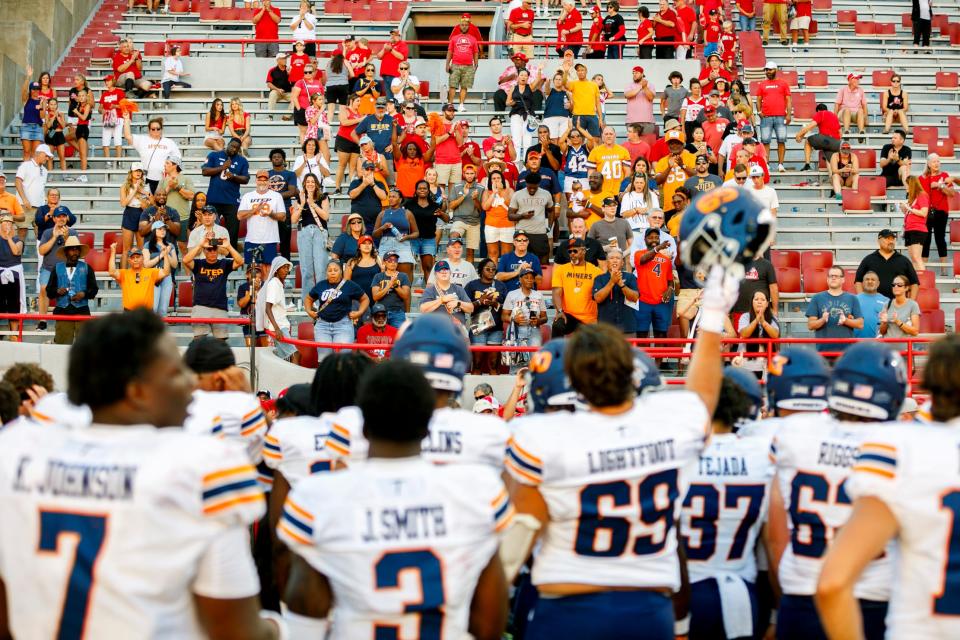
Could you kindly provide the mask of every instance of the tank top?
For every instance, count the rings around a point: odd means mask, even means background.
[[[39,125],[42,124],[39,107],[39,99],[28,98],[24,105],[22,119],[22,124],[35,124]]]
[[[839,171],[849,166],[852,166],[852,154],[851,159],[849,162],[844,162],[843,159],[842,154],[838,154],[838,171]]]
[[[406,216],[406,211],[402,207],[400,208],[392,209],[388,208],[383,211],[382,224],[391,223],[395,229],[403,235],[409,234],[410,230],[409,223]]]
[[[888,91],[887,98],[887,103],[886,105],[887,109],[903,109],[903,91],[898,95],[894,95],[892,91]]]
[[[543,118],[556,117],[569,117],[571,113],[569,108],[566,105],[566,95],[564,91],[556,90],[550,93],[546,100]]]
[[[354,266],[352,271],[351,280],[362,289],[367,296],[372,302],[372,281],[375,275],[381,272],[380,266],[375,263],[368,267]]]
[[[574,148],[571,144],[567,148],[564,164],[564,173],[566,177],[581,179],[586,179],[588,174],[587,167],[588,152],[587,148],[584,144],[578,149]]]
[[[348,125],[341,124],[337,131],[337,136],[345,139],[346,140],[352,141],[351,135],[359,123]],[[359,116],[358,112],[348,108],[347,111],[348,115],[348,119],[355,119]]]
[[[221,113],[218,119],[210,121],[209,126],[214,128],[219,131],[222,132],[225,126],[225,116]],[[209,121],[209,112],[206,117]]]
[[[306,205],[301,213],[300,227],[304,228],[311,225],[316,226],[318,221],[321,228],[328,229],[328,225],[326,221],[319,217],[315,217],[313,213]],[[326,193],[322,193],[317,201],[317,205],[322,205],[324,201],[328,199],[328,195]]]

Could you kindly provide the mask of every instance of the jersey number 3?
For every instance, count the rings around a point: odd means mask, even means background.
[[[377,590],[397,589],[400,585],[400,575],[405,572],[415,572],[419,574],[422,597],[420,602],[404,604],[404,613],[412,613],[419,614],[419,630],[415,637],[424,640],[440,640],[442,632],[445,599],[442,566],[440,559],[430,549],[386,553],[379,559],[374,568]],[[374,640],[400,640],[400,630],[397,625],[376,624],[374,630]]]
[[[83,637],[85,624],[93,585],[96,562],[107,533],[107,516],[47,511],[40,511],[40,530],[38,552],[58,553],[59,543],[62,534],[74,534],[77,538],[72,568],[70,573],[56,637],[57,640],[79,640]]]

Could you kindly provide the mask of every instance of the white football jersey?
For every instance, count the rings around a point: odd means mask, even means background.
[[[333,461],[330,457],[325,446],[329,429],[328,424],[319,418],[311,416],[299,416],[279,419],[272,424],[264,440],[263,461],[269,467],[281,473],[291,486],[314,473],[333,470]]]
[[[479,576],[499,547],[496,533],[508,525],[513,510],[498,473],[481,465],[435,465],[419,457],[360,461],[337,473],[312,475],[294,487],[286,503],[278,529],[279,538],[331,582],[334,598],[330,639],[370,638],[393,630],[393,637],[466,638],[470,605]]]
[[[887,637],[908,640],[960,639],[960,454],[960,420],[949,423],[926,425],[890,423],[870,432],[865,438],[847,485],[847,491],[851,499],[868,496],[883,500],[896,519],[899,529],[892,582],[893,588],[887,621]]]
[[[788,517],[790,540],[780,561],[778,577],[784,594],[809,596],[814,594],[825,554],[838,529],[844,525],[851,513],[851,501],[846,485],[862,439],[871,429],[871,425],[852,422],[841,422],[826,414],[795,414],[784,419],[771,446],[771,453],[775,460],[777,479]],[[870,563],[855,586],[855,595],[859,598],[881,601],[889,600],[892,566],[889,549],[882,557]]]
[[[41,424],[46,425],[57,424],[74,428],[84,428],[92,422],[92,413],[87,405],[79,406],[72,404],[64,392],[52,392],[40,397],[29,413],[29,417]]]
[[[249,550],[248,526],[263,515],[266,504],[245,451],[238,444],[187,434],[178,429],[157,429],[150,426],[92,426],[82,429],[18,425],[0,433],[0,508],[7,524],[0,528],[0,575],[7,586],[7,607],[12,633],[17,638],[50,638],[197,639],[206,637],[198,623],[192,594],[219,599],[237,599],[259,594],[259,581]]]
[[[262,459],[262,447],[268,424],[259,400],[255,394],[236,391],[212,392],[197,390],[193,394],[193,400],[188,409],[188,416],[184,424],[184,429],[191,433],[203,435],[214,435],[221,438],[241,440],[245,445],[252,462],[257,465]]]
[[[760,530],[766,519],[773,468],[768,440],[761,438],[744,438],[734,434],[714,434],[699,459],[683,504],[681,526],[691,583],[733,572],[748,582],[756,582],[757,569],[754,550]]]
[[[563,414],[548,426],[542,420],[525,420],[517,424],[507,450],[506,468],[518,482],[537,487],[548,507],[550,520],[541,539],[542,545],[534,562],[533,584],[573,583],[618,586],[679,588],[680,580],[676,535],[673,530],[689,480],[686,468],[696,462],[704,446],[710,416],[697,395],[684,391],[665,391],[642,396],[628,412],[614,416],[590,412]]]
[[[363,419],[360,409],[355,406],[347,406],[334,413],[325,413],[319,416],[328,433],[325,445],[330,458],[348,464],[366,459],[369,446],[368,442],[362,433]]]

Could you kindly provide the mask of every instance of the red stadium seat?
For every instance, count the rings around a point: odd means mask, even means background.
[[[897,35],[897,28],[895,23],[876,23],[876,34],[879,36],[893,36]]]
[[[301,269],[298,263],[295,269],[295,288],[302,289],[302,274]]]
[[[537,288],[541,291],[552,291],[552,276],[553,264],[542,265],[542,280]]]
[[[168,7],[169,13],[185,13],[189,12],[190,8],[190,4],[189,0],[170,0]]]
[[[78,240],[83,244],[90,248],[88,249],[93,249],[95,245],[95,234],[92,232],[85,231],[81,231],[77,233]]]
[[[891,81],[894,74],[893,70],[874,70],[872,73],[872,86],[875,88],[888,88],[892,85]]]
[[[429,98],[430,92],[430,84],[429,80],[421,80],[419,88],[419,95],[425,98]]]
[[[838,10],[836,20],[838,26],[849,26],[854,25],[857,21],[857,12],[854,10]]]
[[[300,354],[300,366],[315,369],[318,364],[318,358],[316,348],[304,346],[297,346],[297,349]],[[297,327],[297,338],[301,340],[314,340],[314,330],[313,323],[307,321],[305,322],[300,322]]]
[[[199,12],[199,22],[217,22],[221,20],[221,13],[227,10],[218,7],[206,6],[201,6]]]
[[[960,115],[950,115],[948,118],[948,137],[953,140],[955,144],[960,144]]]
[[[960,251],[954,251],[952,256],[953,268],[953,273],[954,277],[960,276]]]
[[[299,253],[298,246],[298,232],[295,228],[291,234],[290,249],[291,253]]]
[[[104,251],[109,252],[111,244],[115,242],[117,245],[117,254],[119,255],[122,251],[123,244],[122,243],[122,233],[115,231],[106,231],[103,236],[103,244],[102,244]]]
[[[928,126],[918,125],[913,128],[913,145],[926,145],[939,139],[939,131],[937,126]]]
[[[954,321],[954,332],[958,332],[960,329],[960,307],[955,308]]]
[[[876,159],[877,149],[855,149],[851,151],[858,156],[861,173],[865,170],[877,168],[877,157]]]
[[[803,286],[804,293],[809,295],[821,292],[827,290],[828,286],[828,269],[814,268],[802,268]]]
[[[955,146],[952,140],[946,139],[948,140],[940,140],[928,143],[927,147],[928,155],[935,153],[939,155],[943,159],[949,159],[954,157],[955,151]]]
[[[940,294],[938,289],[934,288],[921,288],[918,293],[917,300],[916,300],[921,310],[921,312],[940,308]]]
[[[177,308],[188,308],[193,306],[193,283],[189,280],[185,280],[178,283],[178,301]]]
[[[919,286],[920,289],[932,289],[936,288],[936,278],[935,273],[931,270],[926,270],[917,274]]]
[[[960,46],[960,24],[952,24],[949,33],[950,46],[955,47]]]
[[[176,45],[180,47],[180,55],[183,57],[189,56],[190,52],[190,42],[184,42],[170,41],[169,44],[172,45]]]
[[[145,42],[143,49],[143,55],[146,57],[164,57],[166,50],[166,46],[165,42]]]
[[[908,29],[912,27],[912,18],[911,13],[901,13],[901,26]]]
[[[829,81],[828,72],[824,70],[816,70],[810,69],[805,71],[804,76],[804,84],[807,89],[816,88],[824,88],[828,87]]]
[[[858,21],[854,25],[854,31],[856,36],[876,36],[877,24],[871,21]]]
[[[399,23],[407,9],[407,2],[397,2],[395,1],[391,3],[389,15],[389,21]]]
[[[956,192],[956,193],[948,198],[949,207],[949,211],[952,212],[960,211],[960,192]]]
[[[776,267],[778,289],[780,293],[801,293],[801,273],[799,268],[787,267]]]
[[[792,99],[793,113],[794,120],[808,120],[812,119],[816,111],[816,95],[812,92],[793,92],[791,95]]]
[[[922,312],[920,318],[920,332],[930,334],[941,334],[945,332],[945,315],[943,309],[935,309]]]
[[[832,251],[825,251],[814,250],[810,251],[803,251],[800,256],[801,265],[801,269],[805,274],[808,269],[827,269],[833,266],[834,256]]]
[[[848,293],[855,294],[857,293],[855,280],[856,274],[856,269],[844,269],[844,279],[843,290]]]
[[[960,220],[951,220],[950,223],[950,242],[960,244]]]
[[[84,259],[95,272],[104,272],[108,271],[109,257],[109,251],[93,249],[87,253]]]
[[[940,13],[934,15],[931,19],[931,25],[932,29],[942,29],[945,25],[949,24],[949,15]]]
[[[343,0],[330,0],[324,3],[324,14],[340,14],[344,13],[344,4]]]
[[[799,268],[801,263],[801,256],[799,251],[789,250],[774,250],[770,250],[770,261],[775,268]]]
[[[552,329],[551,324],[547,323],[540,326],[541,340],[542,344],[546,344],[552,337]]]
[[[828,12],[832,10],[832,0],[813,0],[812,7],[814,12]]]
[[[884,177],[880,176],[862,176],[859,180],[858,187],[860,191],[864,191],[870,194],[871,199],[886,198],[886,181]]]
[[[865,191],[849,189],[842,189],[842,208],[845,213],[874,213],[870,201],[870,194]]]
[[[935,85],[938,90],[943,90],[956,91],[960,86],[960,75],[956,72],[941,72],[943,71],[935,73]]]
[[[798,87],[798,72],[795,70],[779,70],[777,76],[781,79],[785,81],[791,88]]]
[[[747,32],[740,32],[738,36],[740,47],[742,64],[745,69],[762,69],[766,62],[766,56],[761,42],[760,35],[757,31],[751,31]]]

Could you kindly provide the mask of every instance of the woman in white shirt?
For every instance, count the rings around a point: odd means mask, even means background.
[[[621,217],[628,221],[634,233],[634,242],[639,242],[642,247],[644,238],[640,237],[649,226],[648,215],[652,211],[660,208],[658,195],[649,188],[649,181],[646,174],[640,172],[634,174],[631,180],[630,188],[621,195]]]
[[[320,152],[320,147],[316,138],[307,138],[302,145],[302,153],[296,157],[293,167],[293,171],[297,177],[299,190],[303,190],[304,181],[307,175],[312,174],[315,176],[322,185],[324,178],[331,176],[331,172],[328,164]]]
[[[191,85],[181,79],[191,74],[185,73],[182,61],[180,58],[180,49],[179,45],[171,45],[168,56],[164,59],[163,66],[163,72],[161,80],[162,90],[162,98],[169,99],[172,87],[176,86],[184,88],[191,88]]]
[[[293,38],[296,42],[302,40],[305,44],[305,53],[312,58],[316,56],[315,29],[317,18],[313,11],[312,3],[308,0],[301,0],[298,14],[293,19],[290,24],[290,27],[293,32]]]
[[[171,139],[163,136],[163,118],[154,118],[149,120],[147,125],[148,135],[132,134],[131,129],[131,114],[125,112],[123,122],[123,132],[126,142],[135,149],[142,164],[151,193],[155,192],[158,184],[164,173],[167,158],[172,155],[182,157],[178,145]]]

